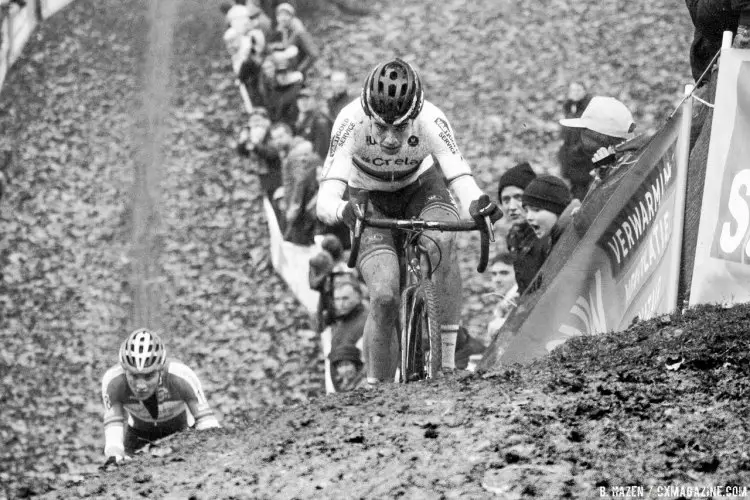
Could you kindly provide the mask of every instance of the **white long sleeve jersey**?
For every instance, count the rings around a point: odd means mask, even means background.
[[[329,225],[339,221],[344,207],[343,195],[347,186],[373,191],[393,192],[408,186],[433,165],[432,157],[436,160],[449,184],[454,191],[463,210],[468,210],[469,203],[483,194],[473,177],[470,169],[460,152],[451,127],[443,112],[430,102],[425,100],[422,110],[412,124],[411,134],[396,155],[385,154],[370,134],[370,123],[358,98],[342,109],[335,122],[328,154],[325,161],[317,205],[318,218]]]

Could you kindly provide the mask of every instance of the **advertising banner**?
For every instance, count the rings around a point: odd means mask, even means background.
[[[677,155],[683,109],[643,147],[623,162],[610,178],[589,195],[557,243],[537,276],[538,287],[535,292],[525,294],[517,307],[491,344],[479,368],[483,370],[500,365],[527,362],[545,354],[571,337],[626,329],[635,318],[644,319],[671,312],[676,309],[680,237],[683,217],[684,187],[679,189],[677,158],[682,162],[681,175],[686,175],[685,155]]]
[[[721,54],[704,189],[690,296],[689,305],[705,303],[737,303],[750,301],[750,50],[724,49]]]

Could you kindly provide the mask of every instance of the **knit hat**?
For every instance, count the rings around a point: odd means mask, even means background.
[[[563,180],[555,176],[545,174],[538,176],[528,184],[522,196],[522,201],[524,206],[531,205],[551,212],[559,216],[562,213],[572,200],[571,192]]]
[[[591,100],[579,118],[562,119],[559,123],[565,127],[578,128],[586,128],[599,133],[614,137],[625,138],[634,130],[635,126],[632,114],[624,104],[617,99],[609,97],[595,96]]]
[[[282,11],[286,11],[288,13],[293,17],[294,17],[296,12],[294,8],[290,3],[284,2],[279,4],[276,8],[276,12],[277,14]]]
[[[514,186],[525,190],[527,186],[532,180],[536,178],[536,175],[528,162],[524,161],[509,169],[501,175],[498,188],[498,199],[501,199],[503,189],[508,186]]]

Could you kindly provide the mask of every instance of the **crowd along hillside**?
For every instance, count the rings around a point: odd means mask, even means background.
[[[730,346],[743,341],[737,325],[727,339],[708,328],[725,318],[742,325],[744,310],[695,313],[670,345],[721,345],[714,358],[730,363],[684,364],[674,373],[661,365],[673,352],[660,344],[627,358],[631,371],[615,372],[626,361],[593,338],[558,354],[578,359],[563,371],[554,359],[543,368],[367,393],[324,397],[319,339],[309,333],[307,315],[269,267],[267,232],[258,185],[251,166],[236,157],[231,145],[245,119],[221,37],[224,28],[217,4],[190,0],[176,5],[172,49],[162,62],[169,69],[167,113],[162,124],[164,159],[155,186],[160,217],[156,245],[159,324],[174,355],[197,369],[226,429],[214,434],[181,436],[113,473],[96,472],[103,459],[99,381],[132,323],[133,197],[134,158],[144,147],[143,121],[145,113],[150,12],[148,2],[78,0],[39,28],[6,81],[0,100],[0,126],[16,150],[8,187],[0,203],[2,386],[0,413],[0,496],[29,496],[88,477],[86,482],[53,496],[151,496],[293,496],[291,477],[314,479],[307,487],[346,497],[346,484],[359,484],[358,496],[380,496],[379,492],[462,491],[480,496],[510,483],[516,493],[544,495],[540,476],[575,493],[626,479],[693,482],[734,478],[746,463],[721,432],[705,437],[703,418],[725,418],[726,429],[744,429],[734,416],[746,411],[732,397],[748,376]],[[467,5],[460,1],[404,3],[375,1],[369,14],[355,17],[324,5],[303,15],[323,51],[317,76],[324,78],[328,67],[346,67],[356,84],[377,61],[396,54],[414,62],[422,72],[430,99],[449,115],[464,154],[490,194],[501,171],[524,157],[539,171],[554,171],[561,103],[569,80],[583,80],[594,93],[613,95],[632,107],[640,130],[656,129],[675,105],[689,76],[687,57],[691,29],[688,14],[671,4],[639,1],[628,4],[545,1],[527,5],[484,0]],[[489,277],[475,274],[474,242],[464,240],[465,320],[473,334],[482,335],[490,312]],[[611,455],[627,457],[663,424],[666,410],[682,435],[667,434],[653,456],[633,459],[630,470]],[[641,396],[651,380],[636,377],[644,360],[651,362],[665,399],[657,403]],[[611,338],[612,346],[628,345],[633,335],[647,339],[683,320]],[[562,405],[542,374],[570,379]],[[612,415],[599,412],[599,386],[608,393]],[[553,451],[546,430],[533,422],[558,422]],[[723,374],[733,377],[727,397],[714,394]],[[503,474],[517,474],[530,479],[510,482]],[[718,406],[732,412],[693,412]],[[616,412],[638,410],[623,421]],[[235,484],[235,494],[214,489]],[[599,429],[606,439],[586,440]],[[479,456],[475,463],[455,450]],[[650,475],[652,460],[663,472]],[[600,358],[601,372],[587,361]],[[620,467],[598,472],[604,463]]]

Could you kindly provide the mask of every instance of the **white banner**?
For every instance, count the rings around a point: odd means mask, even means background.
[[[272,263],[276,271],[285,281],[294,295],[311,314],[316,314],[318,301],[319,293],[309,288],[309,260],[323,249],[318,245],[310,246],[301,246],[284,240],[272,206],[268,199],[264,197],[264,207],[268,223],[270,238],[270,247]]]
[[[706,174],[690,296],[690,305],[705,303],[738,303],[750,301],[750,202],[750,50],[732,49],[722,49],[720,61],[714,112],[707,162]]]

